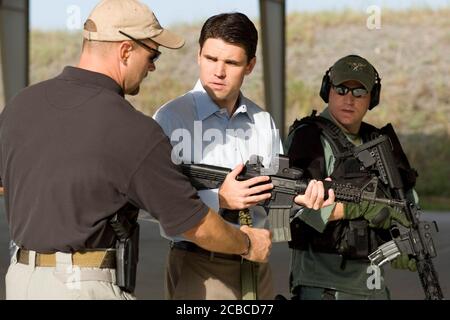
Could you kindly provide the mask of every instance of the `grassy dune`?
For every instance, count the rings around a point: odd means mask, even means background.
[[[450,89],[450,8],[436,11],[422,9],[405,11],[382,11],[381,29],[369,30],[366,26],[367,14],[352,11],[312,13],[294,13],[287,17],[287,113],[286,128],[295,119],[309,114],[313,108],[321,110],[324,104],[317,95],[324,71],[339,57],[353,53],[363,55],[376,66],[382,78],[382,94],[380,106],[369,112],[367,120],[376,125],[382,125],[386,122],[392,122],[400,136],[412,164],[418,169],[420,176],[417,188],[425,207],[429,209],[450,209],[450,140]],[[149,76],[142,85],[140,96],[129,98],[137,108],[150,116],[160,105],[192,88],[197,78],[196,52],[198,47],[197,40],[201,24],[173,26],[176,30],[185,36],[187,41],[185,47],[180,50],[163,50],[163,55],[157,63],[157,71]],[[31,82],[34,83],[58,74],[64,65],[75,65],[79,55],[82,36],[78,33],[32,31],[31,36]],[[244,85],[245,94],[263,106],[262,64],[260,62]],[[257,57],[261,59],[260,49]]]

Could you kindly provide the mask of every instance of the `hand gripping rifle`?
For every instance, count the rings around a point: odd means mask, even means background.
[[[291,210],[294,206],[294,197],[304,193],[308,185],[309,180],[302,179],[303,171],[297,168],[289,167],[289,157],[282,155],[278,155],[274,160],[274,165],[270,168],[264,168],[261,161],[261,157],[255,156],[251,156],[250,160],[246,163],[241,173],[237,176],[237,180],[242,181],[255,177],[263,175],[268,175],[274,187],[271,192],[271,198],[264,201],[263,206],[268,209],[268,215],[274,242],[291,241],[290,224],[290,218]],[[362,187],[357,187],[350,184],[342,184],[332,181],[323,181],[326,194],[328,194],[328,189],[333,189],[336,197],[336,201],[358,203],[365,200],[382,203],[389,205],[401,205],[395,200],[376,197],[377,185],[377,179],[376,177]],[[219,188],[227,176],[231,169],[222,167],[202,164],[181,164],[182,171],[190,180],[192,184],[197,190],[214,189]]]
[[[369,260],[374,264],[380,266],[389,261],[391,261],[401,254],[407,254],[414,257],[417,262],[417,268],[421,283],[427,300],[438,300],[443,299],[443,294],[438,280],[438,276],[431,259],[437,255],[433,242],[432,233],[439,231],[435,222],[420,221],[421,210],[415,203],[407,199],[405,195],[404,187],[397,164],[394,159],[393,153],[393,149],[390,139],[397,139],[392,142],[399,146],[401,146],[395,134],[393,135],[381,135],[377,138],[355,148],[354,154],[366,168],[374,170],[380,182],[391,190],[394,198],[393,206],[402,211],[406,216],[410,223],[410,227],[407,228],[401,225],[391,227],[392,240],[382,245],[375,251],[369,255]],[[391,126],[388,130],[393,130]]]

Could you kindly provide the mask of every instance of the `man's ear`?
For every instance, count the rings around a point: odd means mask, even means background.
[[[130,53],[133,49],[133,48],[132,44],[128,41],[124,41],[120,43],[119,48],[119,53],[120,61],[124,63],[127,61],[130,55]]]
[[[246,67],[245,75],[249,75],[253,70],[256,64],[256,57],[253,57],[249,62]]]

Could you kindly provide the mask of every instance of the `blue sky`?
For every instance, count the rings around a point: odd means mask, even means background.
[[[259,0],[253,0],[142,0],[154,10],[161,24],[167,26],[180,22],[188,22],[201,21],[214,14],[229,11],[240,11],[252,18],[259,18]],[[30,20],[32,28],[47,29],[80,29],[82,24],[98,0],[30,0]],[[317,0],[313,1],[303,0],[286,0],[288,12],[299,11],[340,10],[346,8],[365,11],[371,5],[378,5],[382,8],[386,7],[400,9],[412,7],[422,7],[439,8],[445,6],[450,6],[450,0],[412,0],[408,1],[402,0],[390,1],[384,0],[338,0]]]

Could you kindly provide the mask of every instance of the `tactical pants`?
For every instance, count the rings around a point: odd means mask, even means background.
[[[36,300],[73,300],[80,299],[84,300],[99,299],[103,300],[110,299],[118,299],[122,300],[135,299],[134,295],[122,291],[115,283],[115,269],[85,268],[80,268],[71,264],[71,254],[59,254],[60,261],[57,261],[56,267],[40,267],[35,265],[35,258],[36,252],[30,250],[29,255],[28,264],[19,263],[15,254],[12,256],[11,261],[6,277],[6,299],[11,300],[23,300],[27,299]]]

